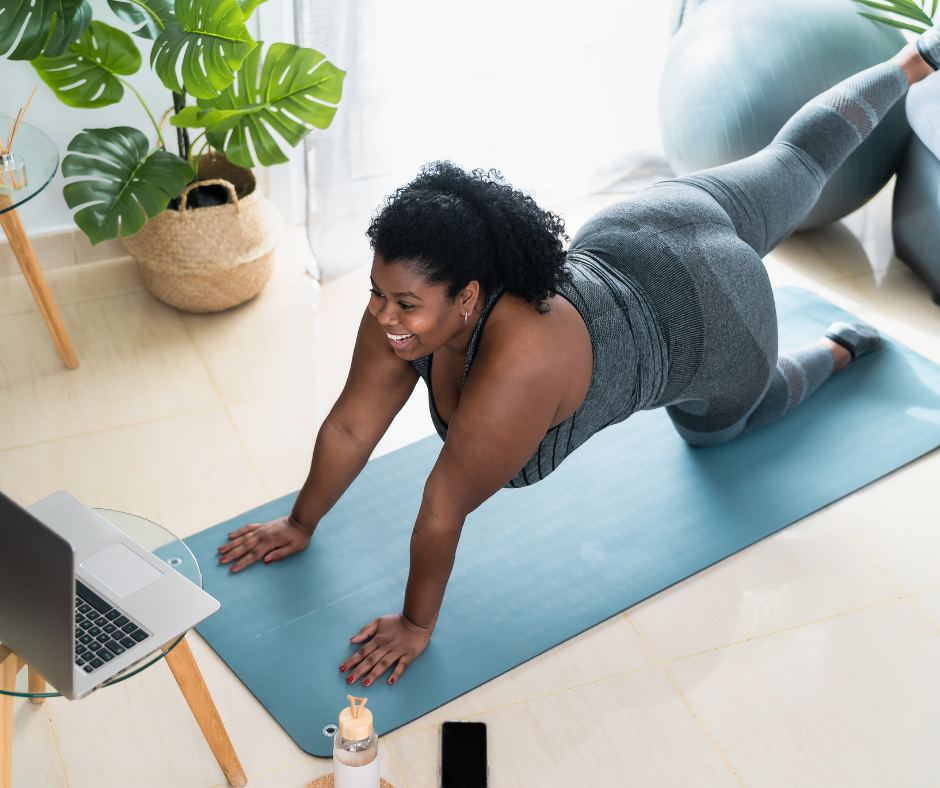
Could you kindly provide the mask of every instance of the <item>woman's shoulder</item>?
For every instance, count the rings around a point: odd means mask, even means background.
[[[531,365],[557,367],[563,367],[586,350],[589,357],[591,353],[590,339],[584,322],[577,310],[564,297],[556,295],[545,301],[542,307],[506,292],[493,307],[481,336],[475,361],[488,362],[511,368],[520,364],[531,370]]]
[[[572,317],[580,319],[578,313],[564,297],[556,294],[544,301],[541,305],[505,292],[493,307],[487,321],[485,328],[490,336],[510,337],[515,336],[546,340],[558,331],[563,331],[571,321]]]

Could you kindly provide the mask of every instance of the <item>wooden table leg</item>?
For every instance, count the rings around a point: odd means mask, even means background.
[[[237,788],[246,785],[247,779],[189,646],[185,638],[167,654],[165,659],[173,674],[229,785]]]
[[[13,697],[8,695],[0,695],[0,788],[12,788],[12,781]],[[0,689],[7,690],[15,690],[16,678],[23,662],[5,646],[0,646]]]
[[[47,693],[47,687],[45,679],[33,668],[28,666],[28,693]],[[34,697],[30,699],[33,704],[40,704],[44,702],[46,698],[38,697]]]
[[[70,369],[77,369],[79,365],[78,360],[34,252],[16,208],[0,213],[0,223],[8,239],[47,326],[66,367]],[[12,204],[12,198],[8,195],[0,195],[0,209]]]

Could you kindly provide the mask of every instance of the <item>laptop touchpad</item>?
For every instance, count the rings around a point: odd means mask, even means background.
[[[118,543],[82,563],[81,567],[104,584],[120,597],[126,598],[154,582],[163,576],[161,572],[122,543]]]

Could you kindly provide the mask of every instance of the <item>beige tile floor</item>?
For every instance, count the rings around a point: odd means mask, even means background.
[[[489,724],[493,786],[802,786],[940,786],[940,539],[935,509],[940,453],[934,453],[387,736],[382,742],[383,774],[398,788],[435,786],[438,723],[445,719],[479,719]],[[361,270],[318,287],[303,273],[309,255],[299,229],[281,245],[275,278],[261,296],[240,308],[218,316],[185,316],[154,301],[142,288],[130,262],[120,260],[52,270],[48,278],[83,365],[77,372],[64,371],[21,277],[0,277],[0,488],[25,504],[65,487],[92,505],[123,509],[159,521],[182,537],[298,487],[305,477],[316,429],[341,389],[366,296],[367,274]],[[210,788],[224,781],[165,665],[159,664],[132,680],[81,701],[15,705],[14,786]],[[925,287],[891,254],[889,188],[845,222],[788,240],[766,260],[774,283],[808,286],[940,363],[940,312]],[[299,788],[331,767],[299,750],[211,650],[194,634],[192,646],[253,787]],[[421,386],[377,451],[386,452],[432,432]],[[617,195],[596,195],[562,206],[571,231]],[[592,739],[589,726],[601,723],[605,740]]]

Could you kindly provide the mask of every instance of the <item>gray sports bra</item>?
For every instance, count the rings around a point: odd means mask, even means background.
[[[664,405],[687,385],[697,368],[697,363],[664,326],[664,303],[686,296],[692,280],[677,282],[659,265],[645,273],[642,268],[629,276],[590,253],[580,250],[571,250],[566,262],[573,279],[560,287],[557,295],[566,299],[577,309],[587,328],[593,348],[593,369],[588,392],[583,402],[568,419],[548,431],[533,455],[506,486],[517,487],[530,485],[546,477],[571,453],[601,429],[624,420],[636,411]],[[446,440],[447,428],[436,411],[430,377],[433,354],[411,362],[427,384],[431,417],[438,434]],[[464,376],[466,382],[488,316],[504,291],[500,289],[489,296],[468,348]],[[653,291],[663,289],[661,299]],[[668,265],[681,277],[680,270]]]

